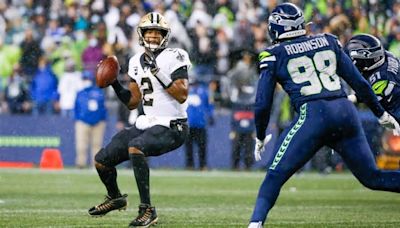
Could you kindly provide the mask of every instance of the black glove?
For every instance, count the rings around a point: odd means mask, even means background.
[[[149,67],[152,74],[155,75],[158,73],[159,69],[159,67],[157,65],[156,60],[154,54],[150,51],[146,51],[144,55],[144,61],[145,65]]]

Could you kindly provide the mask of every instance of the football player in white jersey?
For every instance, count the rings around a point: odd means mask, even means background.
[[[155,209],[150,200],[149,167],[146,161],[146,156],[157,156],[172,151],[183,144],[188,132],[186,109],[187,105],[186,101],[188,94],[188,70],[191,66],[187,52],[177,48],[167,48],[170,29],[163,16],[155,11],[142,17],[138,27],[139,43],[144,47],[144,51],[135,55],[130,59],[128,74],[131,79],[128,89],[122,88],[117,79],[111,84],[119,99],[131,110],[136,108],[142,102],[144,114],[138,117],[134,126],[128,129],[124,129],[115,135],[107,146],[101,149],[95,158],[95,166],[101,179],[107,190],[107,196],[104,202],[89,209],[89,214],[93,216],[101,216],[113,210],[125,209],[127,205],[126,196],[121,194],[116,181],[117,175],[115,166],[126,160],[131,161],[140,197],[139,214],[129,225],[129,227],[147,227],[158,222],[158,218]]]

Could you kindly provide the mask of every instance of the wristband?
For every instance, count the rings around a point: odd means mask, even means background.
[[[169,75],[166,74],[160,70],[155,74],[155,76],[162,85],[164,89],[170,87],[170,86],[172,83],[173,82]]]

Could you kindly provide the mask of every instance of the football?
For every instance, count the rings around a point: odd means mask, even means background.
[[[120,68],[118,60],[115,56],[109,56],[98,63],[97,67],[96,76],[96,83],[100,88],[104,88],[108,86],[114,82],[117,78]]]

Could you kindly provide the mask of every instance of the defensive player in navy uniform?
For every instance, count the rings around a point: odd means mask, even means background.
[[[385,51],[379,39],[369,34],[359,34],[352,37],[345,46],[344,50],[350,57],[363,76],[368,80],[379,101],[386,111],[393,115],[398,120],[400,120],[400,60],[387,51]],[[356,94],[348,97],[353,101],[361,101],[364,99]]]
[[[136,54],[130,59],[128,74],[131,79],[128,89],[123,88],[117,79],[111,84],[118,97],[130,110],[134,109],[142,102],[144,114],[138,117],[133,127],[121,131],[114,136],[109,144],[98,152],[95,158],[95,166],[100,177],[107,190],[106,200],[102,203],[89,209],[89,214],[93,216],[101,216],[113,210],[123,209],[127,206],[126,195],[121,194],[116,181],[117,173],[115,166],[127,160],[131,160],[140,198],[140,202],[138,216],[130,223],[128,227],[148,227],[156,223],[158,219],[155,208],[152,204],[150,199],[149,168],[145,157],[152,156],[158,156],[176,149],[183,144],[188,133],[187,117],[188,75],[188,70],[191,65],[187,52],[177,48],[166,48],[170,31],[169,27],[163,16],[158,13],[149,13],[142,18],[138,26],[139,41],[145,50]]]
[[[382,108],[368,83],[360,74],[349,58],[342,50],[337,38],[328,34],[323,34],[311,36],[306,35],[303,13],[297,6],[289,3],[284,3],[279,5],[273,10],[269,19],[269,33],[275,44],[259,54],[260,75],[255,106],[255,116],[257,135],[255,153],[256,160],[260,160],[266,143],[270,140],[270,135],[266,137],[266,131],[269,119],[276,83],[280,83],[290,97],[291,101],[299,115],[287,129],[280,135],[274,148],[272,158],[267,162],[268,168],[266,176],[259,190],[254,210],[249,224],[251,228],[262,227],[270,210],[274,206],[282,185],[316,153],[325,144],[339,153],[357,179],[365,186],[371,189],[395,192],[400,192],[400,171],[378,171],[361,125],[355,106],[348,100],[341,83],[340,77],[344,79],[359,95],[378,118],[382,125],[393,128],[398,125],[395,119]]]

